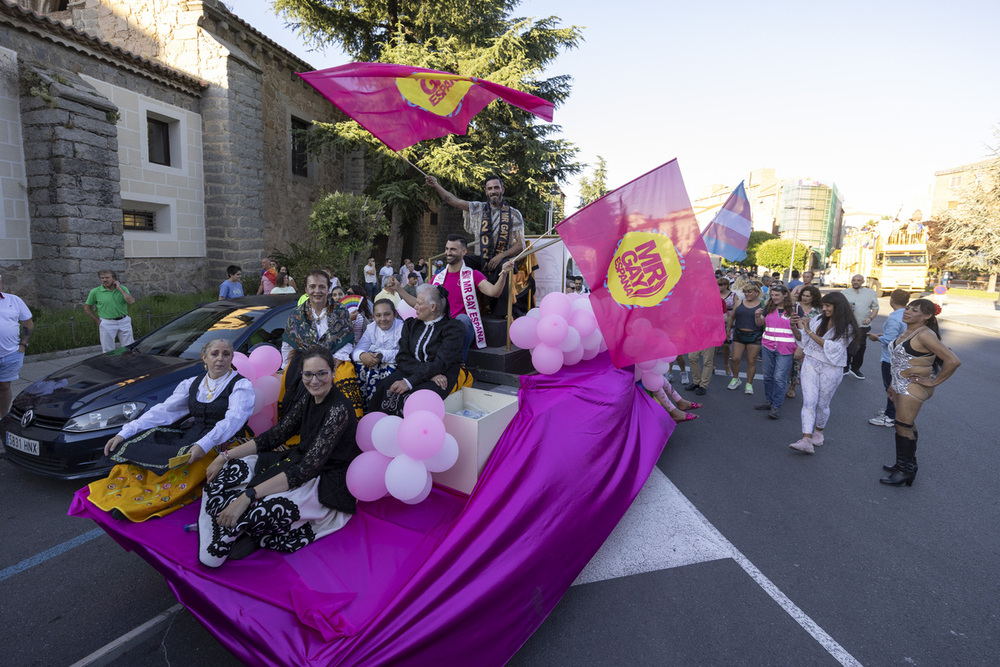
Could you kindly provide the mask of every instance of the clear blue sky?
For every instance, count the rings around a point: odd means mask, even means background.
[[[837,3],[696,1],[688,2],[525,0],[516,13],[521,16],[559,16],[565,24],[582,26],[585,40],[578,49],[564,53],[550,68],[549,74],[569,74],[574,78],[573,95],[554,115],[565,137],[581,148],[580,160],[593,164],[599,154],[608,161],[610,186],[615,187],[676,156],[692,198],[713,182],[735,186],[752,168],[774,167],[780,177],[811,177],[838,183],[849,209],[890,213],[926,206],[933,172],[985,158],[999,141],[993,131],[1000,123],[1000,3],[995,0],[959,0],[952,2],[849,0]],[[341,52],[312,53],[271,13],[269,0],[241,0],[229,3],[238,15],[319,69],[349,62]],[[578,199],[576,182],[567,186],[569,209]]]

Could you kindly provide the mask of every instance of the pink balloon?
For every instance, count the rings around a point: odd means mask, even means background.
[[[572,302],[571,306],[573,310],[584,310],[582,311],[593,313],[593,307],[589,297],[585,296],[576,301]]]
[[[263,399],[263,404],[266,405],[277,402],[279,396],[281,383],[279,379],[273,375],[264,375],[257,378],[254,382],[255,388],[259,388]]]
[[[599,353],[599,348],[595,347],[594,348],[584,347],[582,360],[589,360],[595,358]]]
[[[582,345],[578,344],[576,347],[568,351],[564,351],[564,366],[571,366],[577,364],[582,360],[584,353],[584,349]]]
[[[397,456],[388,464],[385,475],[385,485],[390,495],[402,501],[413,500],[424,491],[429,473],[422,462],[402,454]]]
[[[346,473],[346,480],[347,488],[354,497],[361,501],[369,502],[377,500],[387,495],[388,491],[386,487],[386,471],[392,459],[376,451],[365,451],[352,461]]]
[[[252,382],[256,379],[257,373],[247,355],[241,352],[235,352],[233,358],[232,364],[239,374]]]
[[[645,388],[651,391],[656,391],[660,389],[664,386],[665,382],[664,376],[651,371],[643,372],[642,379],[642,383]]]
[[[397,307],[397,313],[405,320],[416,316],[416,310],[404,301],[401,299]]]
[[[251,415],[260,414],[265,404],[262,390],[258,387],[254,386],[254,405],[252,409]]]
[[[444,443],[446,433],[442,418],[428,411],[415,411],[405,416],[398,430],[398,437],[400,448],[404,454],[418,460],[424,460],[432,457],[440,450]]]
[[[267,405],[263,406],[261,412],[267,415],[271,421],[272,425],[276,423],[277,419],[277,403],[272,403]]]
[[[551,292],[544,297],[541,302],[540,308],[542,316],[557,315],[565,319],[569,317],[573,307],[573,303],[566,294],[559,292]]]
[[[446,433],[443,446],[435,455],[425,460],[424,463],[428,471],[438,473],[446,471],[453,467],[457,461],[459,456],[459,447],[456,439],[450,434]]]
[[[641,381],[644,371],[637,366],[633,366],[634,372],[634,378],[636,382]],[[596,351],[595,354],[596,357]]]
[[[377,422],[382,418],[388,416],[382,412],[372,412],[363,416],[358,422],[356,433],[356,442],[361,450],[365,452],[375,451],[374,444],[372,438],[372,430]]]
[[[249,427],[254,433],[255,435],[259,435],[271,428],[273,425],[270,416],[261,412],[250,417],[247,422]]]
[[[677,355],[669,355],[671,356],[664,357],[663,360],[669,364],[672,364],[677,359]],[[669,371],[669,366],[668,369]]]
[[[445,412],[444,400],[435,392],[427,389],[413,392],[408,396],[404,405],[403,414],[405,418],[414,412],[427,411],[432,413],[440,419],[443,419]]]
[[[659,374],[664,375],[669,372],[671,363],[663,359],[659,359],[652,370]]]
[[[419,495],[412,499],[401,501],[410,505],[415,505],[425,500],[431,493],[433,486],[433,478],[428,470],[427,475],[426,484],[424,490]]]
[[[581,294],[575,292],[571,294],[566,294],[571,303],[583,297]]]
[[[565,318],[559,315],[551,314],[542,317],[538,322],[537,335],[540,344],[545,344],[556,347],[560,346],[567,334],[569,328]]]
[[[540,309],[537,307],[528,310],[527,316],[537,320],[541,319]]]
[[[372,441],[376,450],[387,456],[392,457],[399,456],[402,452],[398,443],[398,433],[399,425],[403,422],[399,416],[389,415],[382,418],[376,422],[372,429]]]
[[[533,367],[540,373],[548,375],[558,372],[562,366],[564,361],[564,355],[560,349],[546,344],[540,344],[532,350],[531,354]]]
[[[608,350],[608,347],[606,341],[605,341],[602,336],[599,348],[599,353],[604,352]]]
[[[567,327],[567,333],[560,345],[560,349],[565,353],[574,350],[579,347],[582,347],[582,342],[581,337],[577,330],[571,327]]]
[[[510,328],[510,335],[511,341],[518,347],[524,349],[528,349],[532,348],[538,344],[537,329],[540,321],[530,317],[520,317],[513,322]]]
[[[576,309],[572,312],[568,321],[569,325],[577,330],[583,339],[589,336],[597,327],[597,321],[593,314],[589,311]]]
[[[585,348],[598,348],[603,340],[603,336],[600,331],[601,330],[595,328],[595,330],[589,335],[583,338],[582,343]]]
[[[279,350],[269,345],[260,345],[252,351],[249,356],[249,360],[256,372],[258,377],[262,377],[266,375],[271,375],[277,372],[280,367],[282,360],[281,354]]]
[[[651,370],[656,366],[657,360],[653,359],[654,360],[648,360],[636,363],[637,367],[645,371]]]

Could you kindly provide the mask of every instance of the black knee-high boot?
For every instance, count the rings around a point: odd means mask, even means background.
[[[882,467],[884,471],[889,472],[894,472],[897,468],[899,461],[898,434],[897,436],[897,451],[896,462],[892,465],[883,465]],[[914,435],[913,438],[914,442],[916,442],[918,438],[918,431],[915,426],[912,430]]]
[[[888,477],[879,479],[881,483],[892,486],[911,486],[914,480],[918,469],[916,459],[916,452],[917,440],[896,434],[897,462],[893,471]]]

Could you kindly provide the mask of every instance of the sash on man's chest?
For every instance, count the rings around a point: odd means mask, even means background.
[[[459,273],[459,286],[461,297],[465,310],[465,314],[469,317],[473,327],[478,348],[486,347],[485,329],[479,307],[477,289],[474,283],[474,273],[472,269],[463,264],[462,268]],[[443,286],[447,273],[447,269],[435,275],[433,279],[433,284]]]
[[[487,202],[482,208],[482,215],[479,226],[480,230],[480,253],[484,261],[488,261],[498,254],[504,252],[509,244],[511,225],[511,210],[509,204],[503,203],[499,210],[499,229],[495,245],[494,247],[492,235],[493,229],[493,209]]]

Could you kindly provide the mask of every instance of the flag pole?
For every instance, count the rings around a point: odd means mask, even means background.
[[[426,177],[427,175],[426,173],[406,158],[398,151],[394,151],[399,158],[403,160],[412,167],[420,173]]]

